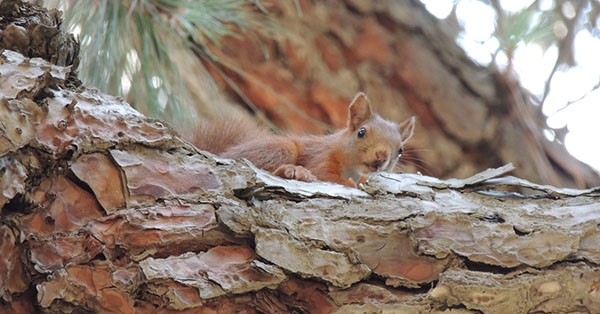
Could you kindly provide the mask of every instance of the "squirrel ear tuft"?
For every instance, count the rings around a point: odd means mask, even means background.
[[[359,91],[352,101],[349,106],[348,115],[348,127],[353,131],[357,129],[366,121],[373,117],[373,113],[370,101],[364,93],[360,92]]]
[[[402,144],[404,145],[413,134],[415,122],[417,117],[413,116],[399,124],[398,129],[400,132],[402,136]]]

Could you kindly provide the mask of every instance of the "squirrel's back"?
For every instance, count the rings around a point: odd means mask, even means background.
[[[258,126],[255,122],[248,118],[239,116],[227,119],[222,118],[218,118],[210,121],[206,121],[197,126],[195,130],[191,136],[190,141],[198,148],[212,153],[217,155],[221,155],[230,148],[246,142],[260,138],[271,134],[262,127]]]

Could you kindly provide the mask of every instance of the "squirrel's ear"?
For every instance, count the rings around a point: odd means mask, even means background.
[[[399,124],[398,129],[400,132],[402,136],[402,144],[404,145],[413,134],[414,130],[414,125],[416,120],[416,116],[412,116],[401,123]]]
[[[348,123],[348,128],[354,131],[359,127],[366,121],[373,117],[373,113],[371,104],[367,97],[364,93],[360,92],[359,91],[352,101],[349,106]]]

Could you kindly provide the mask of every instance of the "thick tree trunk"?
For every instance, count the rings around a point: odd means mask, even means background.
[[[597,222],[600,217],[600,189],[574,190],[541,186],[511,177],[497,178],[511,169],[510,165],[481,173],[466,180],[442,180],[420,175],[383,174],[372,176],[360,191],[328,183],[306,183],[277,179],[243,161],[224,160],[196,150],[161,122],[145,118],[120,99],[83,87],[69,88],[71,69],[4,49],[0,53],[0,191],[0,313],[257,313],[376,313],[387,312],[424,313],[556,313],[573,312],[596,313],[600,307],[600,249]],[[524,195],[506,191],[515,187],[530,191]]]

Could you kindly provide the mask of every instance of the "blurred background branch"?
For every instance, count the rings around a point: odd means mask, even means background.
[[[458,0],[422,0],[430,12],[446,23],[455,25],[457,42],[475,62],[502,72],[507,78],[524,87],[531,93],[532,103],[537,105],[539,114],[547,119],[544,126],[548,139],[559,141],[580,158],[600,169],[600,159],[584,151],[590,139],[598,130],[595,123],[587,117],[600,115],[600,109],[597,104],[600,99],[600,65],[597,55],[600,50],[600,2],[596,0]]]

